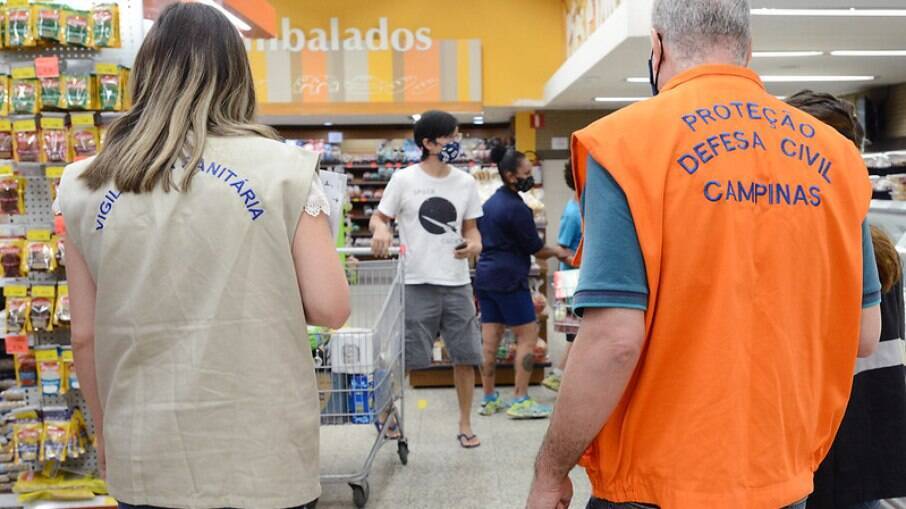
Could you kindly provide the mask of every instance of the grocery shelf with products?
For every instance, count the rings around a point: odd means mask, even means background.
[[[52,208],[66,164],[95,155],[100,150],[107,126],[131,105],[126,86],[133,57],[142,38],[141,2],[130,0],[111,2],[66,1],[53,3],[10,0],[0,9],[3,36],[0,40],[0,264],[3,308],[0,326],[4,346],[0,369],[0,492],[16,491],[21,497],[20,503],[66,497],[98,501],[93,496],[107,494],[104,482],[97,478],[98,464],[93,444],[94,428],[75,373],[69,328],[69,295],[65,267],[65,229]],[[58,507],[75,507],[80,501],[61,502]]]

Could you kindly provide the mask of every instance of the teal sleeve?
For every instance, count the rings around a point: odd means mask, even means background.
[[[589,156],[586,187],[583,194],[582,205],[585,223],[584,238],[584,248],[578,287],[573,300],[574,311],[580,317],[586,308],[612,308],[647,309],[648,295],[647,274],[636,230],[626,196],[611,175],[593,159]]]
[[[880,281],[870,230],[869,224],[865,221],[862,225],[863,278],[863,286],[862,307],[867,308],[879,305],[881,301],[881,293],[882,287]]]

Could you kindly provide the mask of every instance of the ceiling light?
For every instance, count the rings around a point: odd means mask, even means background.
[[[420,120],[421,118],[421,114],[414,114],[410,116],[410,117],[413,122],[416,122]]]
[[[628,103],[641,101],[647,99],[647,97],[595,97],[594,100],[595,102],[610,103]]]
[[[906,56],[906,50],[837,50],[829,52],[832,56],[845,56],[868,57],[885,57]]]
[[[867,81],[873,81],[876,76],[840,75],[765,75],[760,77],[764,83],[790,83],[813,82],[844,82]]]
[[[753,58],[781,58],[804,57],[822,56],[825,53],[822,51],[757,51],[752,53]]]
[[[876,79],[876,76],[845,75],[762,75],[761,80],[766,83],[792,83],[815,82],[845,82],[872,81]],[[626,81],[630,83],[641,83],[648,84],[650,79],[646,77],[629,77]]]
[[[335,123],[331,122],[327,121],[329,122],[324,122],[323,125],[327,127],[333,126],[334,124]]]
[[[221,4],[217,3],[213,0],[197,0],[201,3],[215,8],[225,15],[232,24],[239,30],[244,32],[252,30],[251,26],[231,12],[224,8]]]
[[[906,9],[798,9],[772,8],[757,8],[751,10],[751,14],[755,16],[818,16],[825,17],[832,16],[855,17],[906,17]]]

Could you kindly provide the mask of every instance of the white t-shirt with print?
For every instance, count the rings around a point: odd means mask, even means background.
[[[424,172],[417,164],[396,172],[388,183],[378,209],[383,214],[398,220],[402,245],[406,246],[406,284],[432,284],[446,286],[460,286],[470,283],[468,260],[456,260],[454,253],[456,246],[463,242],[462,229],[464,220],[476,219],[482,216],[482,210],[477,183],[467,172],[451,167],[450,173],[442,178],[435,178]]]

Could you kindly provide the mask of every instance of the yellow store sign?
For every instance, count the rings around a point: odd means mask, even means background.
[[[400,113],[431,106],[475,111],[487,106],[510,106],[520,100],[540,100],[545,82],[566,57],[562,4],[557,0],[467,0],[442,4],[411,0],[334,0],[330,2],[312,1],[270,0],[278,15],[276,38],[246,40],[258,92],[262,115],[321,113]]]

